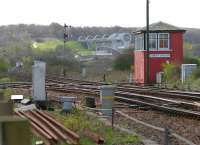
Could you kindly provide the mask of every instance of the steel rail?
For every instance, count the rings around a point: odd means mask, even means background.
[[[24,111],[16,111],[16,114],[24,118],[26,118],[29,120],[32,127],[39,134],[49,142],[55,144],[61,142],[59,143],[65,142],[73,144],[79,144],[79,135],[78,135],[72,131],[66,128],[61,124],[58,122],[48,114],[42,111],[36,110],[29,110],[29,111],[22,112]]]
[[[147,104],[149,100],[153,101],[155,103],[151,103],[156,105],[156,102],[160,103],[161,102],[165,102],[169,104],[174,104],[179,106],[180,107],[187,107],[194,110],[195,107],[195,109],[199,107],[199,105],[194,103],[183,101],[182,101],[175,99],[167,99],[160,97],[152,95],[145,95],[138,93],[133,93],[126,91],[116,91],[116,96],[127,97],[127,96],[130,98],[135,98],[144,99],[143,102],[147,102]],[[47,86],[47,90],[59,91],[63,92],[80,93],[96,95],[98,95],[99,91],[99,90],[98,86],[92,86],[76,84],[72,83],[68,84],[65,82],[59,81],[59,84],[57,84],[53,85],[53,84],[49,82],[50,84],[51,85],[46,84]],[[182,111],[182,113],[184,113],[188,114],[187,111],[191,113],[190,114],[193,112],[194,116],[198,116],[197,115],[195,111],[187,110],[186,112]],[[179,112],[182,110],[186,110],[184,109],[177,108],[173,108],[174,112],[177,109],[178,113]],[[164,105],[165,104],[161,105],[160,106],[160,107]],[[20,85],[23,83],[19,83]],[[163,109],[164,108],[160,109],[163,110]],[[61,83],[63,84],[60,84]]]
[[[68,129],[66,127],[59,123],[54,119],[53,119],[52,115],[51,117],[48,113],[42,111],[36,110],[36,112],[42,116],[47,120],[52,123],[58,128],[67,134],[69,140],[70,138],[71,142],[75,143],[73,144],[78,144],[79,142],[79,137],[80,139],[79,135]]]

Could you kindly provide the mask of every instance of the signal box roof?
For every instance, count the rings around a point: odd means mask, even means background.
[[[160,21],[161,22],[154,23],[150,25],[149,26],[149,31],[152,32],[184,32],[187,31],[179,27],[174,26],[170,24],[165,23]],[[141,28],[135,31],[137,32],[134,33],[145,33],[146,31],[146,27],[142,27],[144,28]]]

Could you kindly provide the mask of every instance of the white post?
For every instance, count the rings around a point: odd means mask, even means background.
[[[33,66],[32,69],[33,67],[32,80],[33,91],[32,93],[34,101],[46,101],[46,97],[45,82],[46,67],[46,63],[44,62],[39,61],[35,61]]]
[[[82,69],[82,77],[85,78],[86,76],[86,68],[84,66]]]
[[[130,83],[134,82],[132,80],[132,72],[130,72],[129,77],[129,83]]]

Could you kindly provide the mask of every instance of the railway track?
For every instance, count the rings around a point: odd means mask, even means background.
[[[123,83],[125,84],[115,84],[116,86],[115,96],[115,100],[119,102],[123,102],[127,104],[135,106],[136,105],[150,109],[165,112],[171,114],[176,114],[180,116],[184,116],[193,118],[200,119],[200,106],[194,102],[200,102],[200,92],[188,92],[177,90],[162,89],[151,86],[138,86],[133,84],[129,84]],[[24,117],[30,120],[31,125],[34,130],[42,136],[42,140],[44,140],[46,144],[50,145],[54,145],[55,143],[70,142],[68,143],[78,144],[79,140],[79,136],[77,134],[73,133],[67,129],[67,132],[65,132],[64,126],[60,125],[58,126],[55,120],[50,115],[42,111],[37,110],[33,111],[24,112],[20,111],[16,112],[19,116]],[[95,82],[69,79],[67,79],[60,77],[62,78],[48,78],[46,81],[46,87],[47,91],[55,91],[67,93],[72,93],[85,94],[90,95],[99,96],[99,86],[104,85],[104,83]],[[0,84],[0,87],[5,88],[9,87],[14,88],[18,88],[31,89],[32,85],[31,82],[11,82],[13,83],[7,82],[9,83],[4,83]],[[58,98],[52,98],[56,100]],[[54,120],[52,123],[51,119]]]
[[[194,105],[194,101],[200,101],[200,94],[196,95],[182,94],[179,93],[179,94],[168,92],[163,90],[159,90],[158,88],[151,90],[153,89],[146,88],[145,90],[137,87],[137,90],[136,88],[132,88],[118,87],[117,85],[116,94],[117,95],[119,95],[123,97],[126,96],[128,96],[141,99],[147,99],[157,101],[162,101],[167,103],[185,107],[195,107],[193,108],[200,107],[195,104]],[[98,94],[99,92],[98,86],[88,85],[83,85],[66,82],[54,80],[51,81],[64,85],[61,87],[67,88],[70,90],[75,90],[74,92],[78,91],[85,92],[94,93]],[[133,87],[135,87],[134,85]]]
[[[30,110],[28,111],[15,111],[15,113],[19,116],[24,117],[22,118],[27,118],[30,122],[32,129],[40,135],[44,141],[46,145],[54,145],[58,143],[66,143],[75,144],[79,144],[79,135],[78,135],[72,131],[66,128],[60,123],[47,113],[43,111],[37,110]]]
[[[120,101],[125,102],[129,104],[137,104],[150,107],[150,108],[165,112],[174,113],[187,116],[194,117],[200,119],[200,105],[198,104],[198,100],[200,103],[200,93],[198,92],[186,92],[174,90],[169,90],[156,88],[151,86],[150,87],[146,86],[138,86],[134,85],[130,86],[129,84],[117,84],[116,86],[115,97],[116,101]],[[99,86],[105,84],[103,83],[94,82],[88,81],[76,80],[64,78],[60,77],[62,78],[48,78],[46,82],[46,89],[48,90],[64,92],[69,93],[76,93],[94,95],[98,96],[99,94]],[[30,88],[32,83],[28,82],[14,82],[12,83],[8,83],[0,84],[0,86],[8,87],[21,88]]]

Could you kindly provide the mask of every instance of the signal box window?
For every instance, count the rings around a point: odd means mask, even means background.
[[[144,35],[142,34],[138,34],[140,35],[135,36],[135,49],[138,50],[144,50]]]
[[[149,36],[149,49],[152,50],[157,50],[157,33],[150,33]]]
[[[159,41],[158,45],[159,45],[158,49],[161,50],[169,50],[169,34],[167,33],[159,33],[158,38],[158,43]]]

